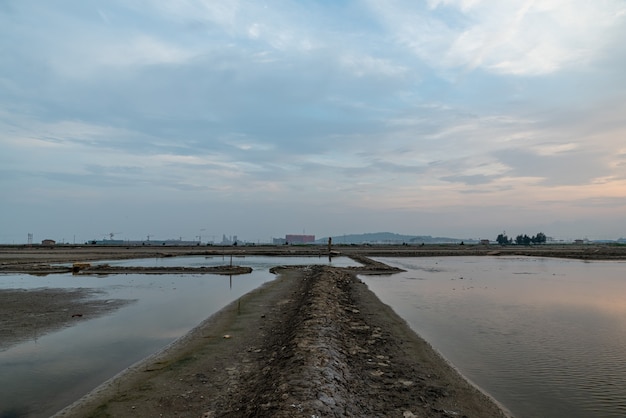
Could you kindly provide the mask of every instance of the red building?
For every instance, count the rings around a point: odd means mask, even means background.
[[[302,235],[288,234],[285,239],[288,244],[299,244],[314,243],[315,241],[315,236],[313,235]]]

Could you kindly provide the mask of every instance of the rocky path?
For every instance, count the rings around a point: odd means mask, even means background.
[[[505,417],[504,413],[488,398],[465,381],[421,339],[387,306],[381,303],[349,269],[314,266],[301,269],[286,269],[281,278],[246,296],[219,313],[166,353],[148,360],[112,382],[90,397],[60,415],[66,417],[163,416],[194,417]]]

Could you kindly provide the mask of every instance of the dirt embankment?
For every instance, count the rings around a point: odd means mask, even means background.
[[[504,413],[487,397],[470,385],[409,328],[389,307],[383,304],[347,269],[316,266],[306,269],[286,269],[280,278],[245,296],[217,314],[167,351],[142,363],[59,415],[63,417],[166,416],[189,417],[372,417],[376,416],[419,417],[505,417]]]

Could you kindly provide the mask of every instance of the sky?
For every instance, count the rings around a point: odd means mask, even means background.
[[[321,237],[355,233],[390,231],[404,234],[493,239],[502,231],[511,236],[541,232],[557,239],[615,239],[626,236],[626,6],[625,0],[275,0],[271,1],[131,0],[0,0],[0,243],[24,243],[31,232],[35,243],[45,239],[77,243],[111,236],[123,240],[160,239],[219,241],[223,234],[252,242],[267,242],[273,237],[304,233]]]

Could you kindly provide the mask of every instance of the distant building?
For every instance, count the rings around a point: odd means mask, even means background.
[[[95,245],[114,245],[112,246],[119,245],[124,245],[126,241],[122,240],[108,239],[105,239],[101,240],[94,240],[90,241],[90,244]]]
[[[54,246],[56,244],[55,240],[49,239],[46,239],[42,240],[42,245],[47,246]]]
[[[488,239],[481,239],[480,242],[481,245],[488,245],[490,244],[490,240]]]
[[[273,244],[276,245],[283,245],[287,243],[287,242],[285,238],[273,238]]]
[[[585,242],[585,240],[581,239],[575,239],[574,242],[576,244],[584,244]]]
[[[220,245],[237,245],[239,241],[237,235],[232,236],[228,236],[228,238],[224,233]]]
[[[290,234],[286,235],[285,239],[288,244],[299,244],[314,243],[315,241],[315,236],[313,235],[301,235]]]

